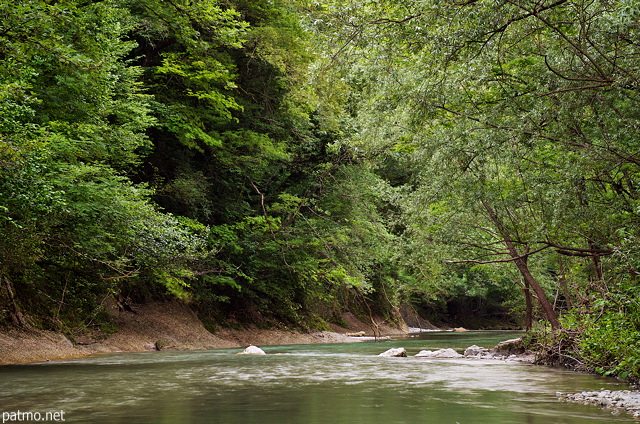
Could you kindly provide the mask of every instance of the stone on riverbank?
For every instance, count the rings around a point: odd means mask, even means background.
[[[254,355],[265,355],[266,353],[261,349],[260,348],[253,345],[250,345],[243,351],[237,354]]]
[[[517,339],[512,339],[501,342],[492,349],[492,353],[497,356],[498,355],[502,355],[507,356],[515,354],[520,354],[525,352],[522,338],[515,338]]]
[[[440,349],[435,351],[425,350],[420,351],[419,353],[414,356],[418,357],[441,358],[459,358],[464,356],[460,354],[454,350],[450,348],[446,349]]]
[[[392,348],[378,355],[380,357],[407,357],[406,349],[402,348]]]

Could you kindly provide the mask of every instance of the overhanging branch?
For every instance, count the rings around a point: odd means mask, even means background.
[[[518,260],[525,259],[532,255],[540,252],[549,248],[554,248],[557,253],[566,256],[585,257],[609,255],[613,254],[613,251],[609,249],[587,248],[581,248],[569,246],[563,246],[555,243],[545,242],[543,246],[526,253],[516,256],[502,259],[486,260],[469,259],[465,260],[454,260],[445,261],[445,263],[454,264],[462,264],[466,263],[479,264],[488,264],[513,262]]]
[[[549,246],[555,248],[557,253],[562,254],[566,256],[579,256],[610,255],[614,253],[613,250],[608,249],[592,248],[581,248],[568,246],[564,246],[554,243],[550,242],[546,242]]]
[[[467,260],[449,261],[445,261],[445,263],[457,264],[466,263],[483,264],[502,263],[513,262],[518,260],[525,259],[534,254],[544,250],[553,246],[547,244],[539,248],[523,254],[521,255],[503,259],[498,259],[485,261],[479,260]]]

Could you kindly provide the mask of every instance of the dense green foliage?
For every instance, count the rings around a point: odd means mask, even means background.
[[[471,318],[483,314],[529,327],[534,317],[548,322],[552,332],[537,339],[556,346],[560,357],[610,375],[640,378],[637,277],[640,260],[640,155],[639,7],[632,1],[394,0],[369,1],[219,0],[0,1],[0,321],[80,332],[102,322],[101,313],[105,299],[179,298],[192,303],[204,321],[276,322],[320,328],[349,308],[371,318],[395,319],[398,306],[410,304],[426,317],[473,325]]]
[[[45,2],[2,2],[0,30],[0,233],[0,320],[79,333],[100,323],[103,303],[114,296],[121,304],[151,298],[178,298],[192,302],[206,321],[280,322],[321,327],[351,305],[373,304],[383,316],[390,311],[392,301],[381,296],[367,302],[364,296],[391,283],[393,247],[382,210],[387,201],[383,183],[365,163],[333,145],[343,130],[331,101],[320,101],[318,92],[309,85],[308,69],[314,58],[310,34],[303,28],[291,2],[281,1],[179,1],[117,0],[89,1],[64,0]]]
[[[391,156],[406,171],[402,194],[398,202],[403,211],[404,237],[414,258],[421,258],[422,274],[444,287],[454,288],[460,269],[492,269],[493,279],[532,292],[543,318],[550,323],[558,340],[573,339],[563,356],[615,375],[637,376],[637,292],[634,288],[640,256],[638,216],[639,129],[638,18],[640,10],[634,2],[589,1],[428,1],[326,2],[309,8],[315,27],[331,48],[326,57],[327,66],[337,66],[336,75],[354,91],[354,121],[358,130],[349,141],[379,161]]]

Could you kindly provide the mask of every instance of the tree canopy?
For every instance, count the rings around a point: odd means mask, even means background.
[[[338,75],[358,93],[354,106],[357,131],[349,143],[377,157],[391,156],[402,162],[410,175],[401,201],[406,225],[405,237],[414,244],[415,254],[451,264],[448,268],[430,268],[431,278],[451,272],[452,267],[493,266],[534,292],[545,319],[558,331],[561,327],[559,299],[566,310],[581,304],[580,313],[614,301],[619,314],[625,315],[626,304],[638,301],[627,284],[637,278],[638,190],[638,6],[630,2],[588,1],[505,1],[399,1],[328,3],[309,10],[316,18],[313,24],[332,48],[325,57],[326,67],[339,67]],[[511,275],[506,263],[512,263],[520,276]]]

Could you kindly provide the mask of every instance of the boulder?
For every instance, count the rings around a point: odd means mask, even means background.
[[[464,350],[464,356],[475,356],[475,357],[487,355],[489,354],[489,349],[475,345],[473,345]]]
[[[360,332],[346,333],[346,336],[351,337],[365,337],[366,335],[365,331],[358,331]]]
[[[519,354],[524,352],[523,342],[521,338],[515,338],[517,339],[512,339],[501,342],[497,345],[495,347],[492,351],[495,355],[504,355],[506,356],[514,354]]]
[[[378,355],[380,357],[407,357],[406,349],[402,348],[392,348]]]
[[[249,346],[243,351],[237,354],[254,355],[264,355],[266,354],[263,350],[258,347],[252,345],[250,346]]]
[[[442,358],[459,358],[463,356],[450,348],[445,349],[440,349],[435,351],[425,350],[420,351],[419,353],[414,356],[419,357]]]
[[[453,329],[454,332],[468,332],[469,330],[465,328],[461,327],[458,327]]]

